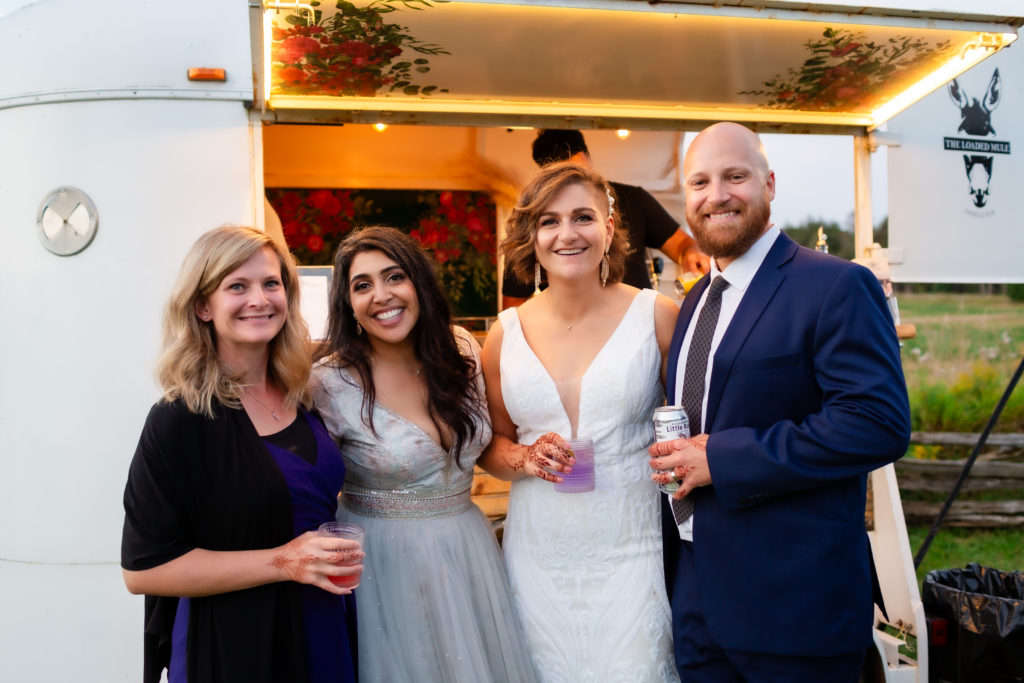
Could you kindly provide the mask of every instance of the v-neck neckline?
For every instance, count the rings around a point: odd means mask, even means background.
[[[643,294],[641,289],[633,298],[613,330],[589,363],[580,378],[579,395],[576,411],[577,416],[576,431],[578,431],[581,420],[581,414],[580,409],[583,402],[583,389],[589,373],[622,328],[624,323]],[[572,423],[567,409],[558,390],[558,385],[548,369],[528,341],[517,309],[513,309],[515,313],[520,335],[524,344],[533,358],[541,368],[555,394],[556,398],[568,425],[572,429]]]
[[[308,468],[316,471],[319,467],[321,462],[320,451],[320,444],[317,438],[315,430],[311,422],[312,417],[300,408],[297,412],[296,418],[288,425],[283,429],[268,435],[259,435],[261,440],[268,449],[272,448],[284,453],[302,463]],[[290,429],[296,429],[299,424],[299,420],[303,420],[310,430],[313,437],[313,443],[315,448],[314,453],[315,461],[311,462],[298,453],[277,444],[272,438]]]
[[[435,439],[418,424],[404,415],[395,410],[375,397],[373,401],[374,410],[378,408],[400,421],[411,427],[417,431],[435,448],[440,452],[450,456],[454,448],[454,442],[451,448],[445,449],[440,441]],[[365,396],[365,389],[353,375],[344,368],[339,368],[339,371],[343,373],[348,381],[359,389]]]

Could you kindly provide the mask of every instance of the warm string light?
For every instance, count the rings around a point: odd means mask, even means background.
[[[380,132],[384,132],[388,127],[388,125],[384,123],[379,122],[374,124],[373,123],[373,127],[376,131]]]
[[[264,104],[270,101],[271,95],[272,67],[271,58],[271,54],[273,22],[270,11],[264,11],[263,18],[263,72],[262,76],[263,80],[263,90]]]
[[[271,96],[272,67],[271,58],[271,52],[273,24],[273,17],[279,15],[282,9],[290,10],[297,14],[303,14],[309,26],[313,25],[315,17],[315,11],[314,6],[296,1],[287,3],[275,1],[263,1],[263,70],[264,102],[269,103]]]
[[[475,115],[498,114],[498,115],[600,117],[632,117],[642,119],[687,119],[716,121],[725,119],[750,122],[808,123],[830,125],[870,125],[870,113],[857,113],[813,112],[776,109],[734,109],[675,105],[668,107],[625,104],[601,104],[489,100],[398,98],[387,99],[386,110],[397,116],[408,112]],[[317,95],[274,95],[269,102],[271,108],[340,111],[380,111],[383,107],[381,98],[352,96],[336,97]]]
[[[623,140],[627,139],[631,135],[631,131],[627,129],[618,129],[616,132],[617,137]]]

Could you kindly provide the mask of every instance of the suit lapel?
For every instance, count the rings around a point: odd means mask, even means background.
[[[706,274],[693,287],[684,299],[679,312],[675,329],[671,342],[667,367],[666,388],[666,398],[669,405],[674,404],[676,392],[675,384],[678,373],[678,363],[681,346],[689,324],[701,295],[709,285],[710,279]]]
[[[705,422],[709,427],[714,424],[714,418],[735,359],[755,324],[764,312],[786,276],[785,266],[793,257],[800,247],[782,232],[769,251],[744,294],[739,306],[730,323],[714,356],[713,366],[708,395],[706,418]]]

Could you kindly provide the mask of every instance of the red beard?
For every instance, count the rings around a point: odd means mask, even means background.
[[[687,223],[697,244],[704,253],[713,258],[736,258],[745,253],[768,228],[770,215],[770,202],[766,196],[762,196],[761,201],[744,206],[730,207],[731,202],[709,208],[702,207],[701,214],[687,211]],[[724,209],[732,208],[740,210],[740,214],[728,224],[709,226],[709,220],[704,214]]]

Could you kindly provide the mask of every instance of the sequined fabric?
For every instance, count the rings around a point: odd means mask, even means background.
[[[354,485],[345,485],[342,494],[342,505],[347,509],[358,514],[372,517],[388,519],[427,519],[445,517],[463,512],[471,506],[470,487],[457,491],[443,490],[382,490],[368,489]]]

